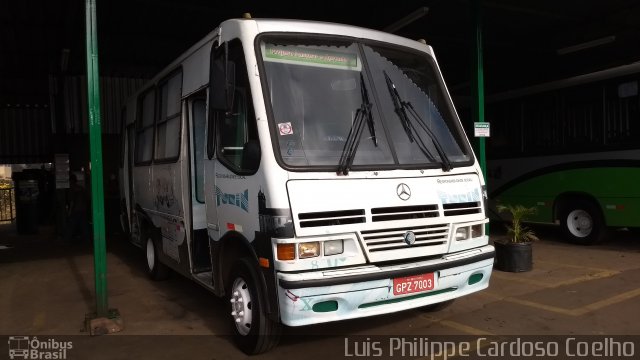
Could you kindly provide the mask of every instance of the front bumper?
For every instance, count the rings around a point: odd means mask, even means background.
[[[300,326],[390,313],[446,301],[487,288],[493,266],[494,250],[493,246],[487,245],[482,247],[451,254],[445,254],[441,258],[397,265],[381,266],[372,265],[334,270],[328,269],[302,273],[278,273],[278,291],[281,321],[287,326]],[[393,279],[434,272],[435,280],[435,288],[430,291],[400,295],[393,295]]]

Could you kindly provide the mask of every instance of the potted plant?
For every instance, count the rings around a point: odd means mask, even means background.
[[[535,207],[528,208],[521,205],[498,205],[497,211],[510,213],[511,219],[511,223],[506,225],[507,231],[507,236],[503,239],[494,240],[494,244],[496,251],[496,269],[503,271],[514,272],[521,272],[530,271],[533,265],[532,256],[532,242],[538,239],[533,231],[522,224],[523,218],[528,215],[534,214],[536,210]]]

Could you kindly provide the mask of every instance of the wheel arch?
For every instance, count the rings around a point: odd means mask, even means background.
[[[218,265],[218,272],[223,285],[221,288],[222,296],[228,283],[231,269],[235,261],[243,257],[248,257],[255,261],[256,265],[258,262],[258,258],[249,241],[244,235],[236,231],[228,231],[217,243],[217,251],[216,262]]]
[[[133,243],[136,245],[148,256],[147,251],[148,251],[146,242],[149,236],[151,237],[155,252],[154,256],[157,270],[151,270],[147,264],[148,275],[155,281],[162,280],[166,280],[169,276],[170,266],[165,262],[166,258],[162,250],[162,240],[161,229],[155,225],[152,219],[142,207],[137,203],[135,209],[139,222],[140,244]]]
[[[267,304],[267,309],[272,309],[272,300],[268,297],[269,292],[267,286],[265,277],[258,267],[259,261],[258,256],[254,248],[246,237],[242,234],[236,231],[229,231],[218,241],[214,251],[218,253],[214,257],[217,263],[216,282],[222,286],[216,286],[216,294],[220,296],[225,296],[227,288],[231,281],[231,270],[235,262],[239,259],[245,257],[250,258],[257,271],[258,277],[258,285],[260,292],[260,297],[264,304]]]
[[[595,197],[591,194],[586,192],[574,191],[567,191],[556,196],[553,206],[553,210],[552,221],[563,221],[560,218],[563,208],[568,202],[578,200],[585,201],[591,203],[599,212],[599,214],[604,222],[605,227],[606,225],[606,218],[602,207]]]
[[[151,218],[143,208],[138,204],[136,204],[135,207],[135,211],[137,216],[139,216],[141,221],[141,225],[145,224],[144,225],[156,227]]]
[[[131,222],[129,225],[129,233],[128,238],[131,243],[136,246],[142,248],[143,246],[143,242],[145,241],[144,236],[145,231],[158,231],[160,230],[156,227],[151,218],[143,208],[137,203],[134,207],[134,214],[132,214]],[[139,228],[137,230],[139,237],[138,241],[134,238],[135,228]],[[137,224],[134,226],[134,222]]]

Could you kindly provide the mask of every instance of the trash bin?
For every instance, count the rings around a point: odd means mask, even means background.
[[[15,188],[16,212],[16,229],[18,234],[36,234],[38,230],[39,208],[38,210],[39,190],[39,183],[37,177],[30,173],[26,172],[13,173],[13,177]]]

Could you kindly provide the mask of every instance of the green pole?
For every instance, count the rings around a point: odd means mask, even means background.
[[[484,111],[485,100],[484,97],[484,80],[483,57],[482,32],[482,11],[481,13],[482,0],[471,0],[472,4],[473,22],[474,26],[473,33],[473,89],[474,93],[473,100],[473,111],[474,121],[479,122],[485,122]],[[487,183],[486,153],[485,144],[485,137],[478,137],[478,153],[480,166],[485,180],[485,186]],[[486,233],[489,233],[489,225],[487,224],[485,228]]]
[[[91,180],[94,240],[94,260],[96,303],[96,317],[108,317],[108,302],[106,276],[106,254],[104,208],[103,177],[101,131],[101,125],[99,83],[96,5],[96,0],[86,0],[86,40],[87,62],[87,80],[88,90],[89,124],[91,164]]]

